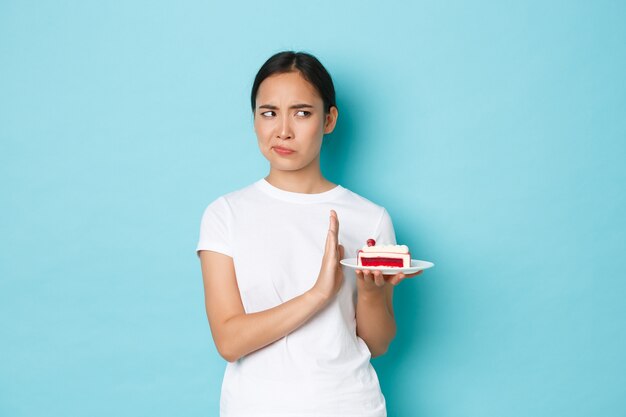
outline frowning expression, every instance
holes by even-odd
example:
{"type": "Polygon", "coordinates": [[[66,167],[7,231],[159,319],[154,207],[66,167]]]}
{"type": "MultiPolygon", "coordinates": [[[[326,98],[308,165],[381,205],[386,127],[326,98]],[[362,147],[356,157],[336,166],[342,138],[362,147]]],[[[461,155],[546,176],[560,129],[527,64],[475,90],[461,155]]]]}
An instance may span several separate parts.
{"type": "Polygon", "coordinates": [[[274,170],[294,171],[319,166],[319,158],[323,135],[333,131],[336,120],[336,109],[328,113],[324,112],[324,103],[314,86],[304,79],[299,72],[290,72],[270,76],[261,83],[257,93],[254,117],[254,128],[257,136],[259,148],[274,170]]]}

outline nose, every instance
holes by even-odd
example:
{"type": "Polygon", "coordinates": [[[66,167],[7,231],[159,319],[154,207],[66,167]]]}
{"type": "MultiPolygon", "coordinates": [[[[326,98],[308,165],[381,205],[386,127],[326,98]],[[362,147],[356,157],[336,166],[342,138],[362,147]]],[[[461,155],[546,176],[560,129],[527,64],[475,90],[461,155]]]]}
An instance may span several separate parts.
{"type": "Polygon", "coordinates": [[[293,138],[293,133],[291,127],[291,122],[289,118],[290,117],[282,117],[279,123],[277,134],[277,138],[282,139],[284,140],[293,138]]]}

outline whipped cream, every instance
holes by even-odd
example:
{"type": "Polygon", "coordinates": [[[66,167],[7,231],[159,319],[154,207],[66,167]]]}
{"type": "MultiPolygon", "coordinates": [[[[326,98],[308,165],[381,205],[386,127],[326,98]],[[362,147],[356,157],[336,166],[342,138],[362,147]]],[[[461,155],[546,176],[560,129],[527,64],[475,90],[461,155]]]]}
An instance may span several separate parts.
{"type": "Polygon", "coordinates": [[[381,253],[409,253],[408,246],[404,245],[375,245],[373,246],[366,246],[362,247],[361,251],[363,252],[370,253],[374,252],[381,253]]]}

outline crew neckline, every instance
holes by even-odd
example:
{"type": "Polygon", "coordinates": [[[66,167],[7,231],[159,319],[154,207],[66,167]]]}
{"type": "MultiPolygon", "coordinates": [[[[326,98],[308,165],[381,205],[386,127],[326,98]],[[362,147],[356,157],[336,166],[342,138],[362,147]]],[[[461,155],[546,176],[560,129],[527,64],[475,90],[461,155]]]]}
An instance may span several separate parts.
{"type": "Polygon", "coordinates": [[[285,201],[296,203],[317,203],[331,201],[335,199],[339,196],[344,193],[346,189],[340,185],[337,185],[333,188],[327,191],[312,194],[287,191],[279,188],[271,184],[264,178],[262,178],[255,183],[256,187],[272,197],[285,201]]]}

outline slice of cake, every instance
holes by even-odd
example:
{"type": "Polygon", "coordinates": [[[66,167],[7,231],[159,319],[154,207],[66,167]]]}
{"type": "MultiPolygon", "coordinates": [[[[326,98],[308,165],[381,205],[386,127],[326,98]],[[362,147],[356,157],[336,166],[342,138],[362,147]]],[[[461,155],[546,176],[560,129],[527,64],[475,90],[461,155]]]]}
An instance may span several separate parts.
{"type": "Polygon", "coordinates": [[[374,239],[367,239],[367,245],[358,251],[357,258],[357,262],[358,266],[372,267],[399,268],[403,268],[410,267],[411,263],[411,256],[408,247],[405,245],[377,245],[374,239]]]}

